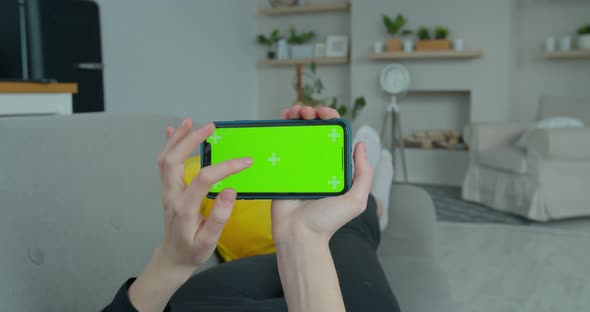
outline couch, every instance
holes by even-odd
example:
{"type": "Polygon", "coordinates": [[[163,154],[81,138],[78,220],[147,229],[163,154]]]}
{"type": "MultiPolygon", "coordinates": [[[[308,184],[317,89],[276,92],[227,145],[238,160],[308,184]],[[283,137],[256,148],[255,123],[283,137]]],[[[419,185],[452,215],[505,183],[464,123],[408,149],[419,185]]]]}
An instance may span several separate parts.
{"type": "MultiPolygon", "coordinates": [[[[170,116],[148,115],[114,115],[106,113],[64,116],[0,118],[0,140],[2,147],[0,154],[0,238],[1,242],[0,265],[2,272],[0,282],[0,311],[97,311],[110,301],[121,284],[129,277],[140,273],[162,236],[160,187],[156,159],[163,145],[165,126],[178,124],[179,120],[170,116]]],[[[424,191],[411,186],[395,185],[392,190],[390,225],[383,234],[379,257],[404,311],[453,311],[447,278],[435,261],[435,216],[432,201],[424,191]]],[[[218,264],[218,259],[212,257],[200,270],[218,264]]]]}
{"type": "Polygon", "coordinates": [[[530,127],[531,123],[501,122],[484,122],[472,123],[466,127],[465,135],[470,148],[470,162],[468,172],[464,181],[462,192],[464,199],[484,204],[495,209],[512,213],[537,221],[544,221],[590,215],[590,98],[573,98],[550,96],[543,96],[540,101],[537,119],[541,120],[550,117],[571,117],[579,119],[585,123],[585,128],[553,129],[535,129],[531,135],[525,150],[513,145],[526,129],[530,127]]]}

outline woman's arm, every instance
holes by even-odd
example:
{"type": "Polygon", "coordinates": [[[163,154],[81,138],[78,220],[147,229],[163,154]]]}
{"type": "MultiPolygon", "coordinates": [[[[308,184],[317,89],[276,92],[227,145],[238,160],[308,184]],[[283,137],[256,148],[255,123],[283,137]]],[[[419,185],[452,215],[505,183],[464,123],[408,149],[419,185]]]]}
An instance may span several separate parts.
{"type": "MultiPolygon", "coordinates": [[[[345,311],[338,279],[328,244],[331,237],[339,228],[364,211],[371,185],[373,171],[367,158],[365,145],[361,142],[355,148],[354,155],[355,169],[353,187],[345,194],[338,197],[328,197],[320,200],[304,201],[291,200],[273,201],[272,209],[273,238],[277,251],[277,257],[280,277],[289,310],[297,312],[302,311],[345,311]]],[[[340,117],[335,110],[326,107],[318,109],[296,105],[280,114],[282,119],[328,119],[340,117]]]]}
{"type": "Polygon", "coordinates": [[[184,162],[202,142],[215,131],[214,123],[209,123],[192,132],[192,121],[186,118],[177,129],[166,128],[167,142],[159,158],[160,173],[163,186],[162,198],[164,219],[164,236],[162,244],[157,248],[144,270],[128,289],[128,298],[120,291],[115,299],[122,302],[113,302],[108,311],[163,311],[171,297],[190,277],[196,268],[211,256],[224,226],[231,214],[236,196],[236,190],[226,189],[219,193],[208,218],[201,215],[199,209],[202,199],[206,196],[212,185],[226,177],[246,169],[252,165],[252,158],[233,159],[202,169],[188,186],[183,182],[184,162]]]}
{"type": "Polygon", "coordinates": [[[295,234],[292,238],[276,245],[278,264],[280,277],[287,303],[290,311],[345,311],[337,276],[329,248],[327,239],[317,239],[313,235],[295,234]]]}

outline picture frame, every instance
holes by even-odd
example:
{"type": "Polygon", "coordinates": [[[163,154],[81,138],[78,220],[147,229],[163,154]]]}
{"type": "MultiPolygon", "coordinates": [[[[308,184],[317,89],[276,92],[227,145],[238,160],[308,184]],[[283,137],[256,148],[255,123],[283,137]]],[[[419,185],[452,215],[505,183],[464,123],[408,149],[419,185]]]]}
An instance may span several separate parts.
{"type": "Polygon", "coordinates": [[[328,35],[326,41],[326,57],[347,57],[349,52],[349,37],[344,35],[328,35]]]}

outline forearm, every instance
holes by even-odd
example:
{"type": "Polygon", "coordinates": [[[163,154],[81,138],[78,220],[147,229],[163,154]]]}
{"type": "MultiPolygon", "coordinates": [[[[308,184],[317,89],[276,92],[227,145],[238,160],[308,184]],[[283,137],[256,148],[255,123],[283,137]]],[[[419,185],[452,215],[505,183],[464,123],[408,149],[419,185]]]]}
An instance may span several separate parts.
{"type": "Polygon", "coordinates": [[[299,236],[284,242],[278,243],[276,247],[280,278],[289,310],[297,312],[306,311],[345,311],[337,275],[328,244],[329,239],[314,239],[299,236]]]}
{"type": "Polygon", "coordinates": [[[134,307],[139,311],[150,311],[159,312],[163,311],[172,296],[188,279],[191,275],[193,269],[189,268],[180,268],[174,267],[167,263],[161,253],[160,249],[156,249],[152,257],[146,267],[129,289],[129,298],[134,307]]]}

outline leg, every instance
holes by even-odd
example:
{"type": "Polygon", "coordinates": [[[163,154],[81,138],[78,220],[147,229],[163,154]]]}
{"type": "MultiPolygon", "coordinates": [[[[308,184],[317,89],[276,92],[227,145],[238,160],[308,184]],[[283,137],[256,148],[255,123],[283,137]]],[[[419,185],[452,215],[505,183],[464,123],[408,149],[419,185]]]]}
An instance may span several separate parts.
{"type": "Polygon", "coordinates": [[[275,311],[287,311],[286,303],[284,299],[279,277],[277,263],[275,254],[269,254],[244,258],[221,264],[192,277],[177,292],[170,302],[174,311],[275,311]]]}
{"type": "Polygon", "coordinates": [[[344,301],[347,311],[399,311],[399,306],[380,264],[378,260],[376,252],[380,239],[379,223],[376,212],[376,200],[370,195],[366,211],[351,221],[335,233],[330,242],[330,248],[337,272],[344,301]]]}

